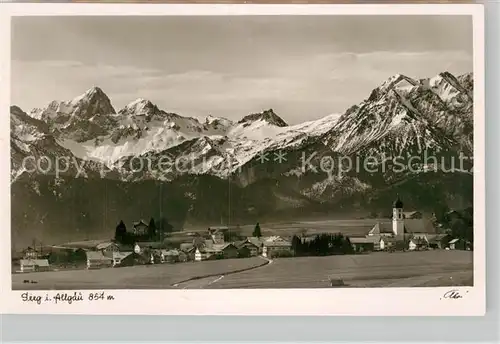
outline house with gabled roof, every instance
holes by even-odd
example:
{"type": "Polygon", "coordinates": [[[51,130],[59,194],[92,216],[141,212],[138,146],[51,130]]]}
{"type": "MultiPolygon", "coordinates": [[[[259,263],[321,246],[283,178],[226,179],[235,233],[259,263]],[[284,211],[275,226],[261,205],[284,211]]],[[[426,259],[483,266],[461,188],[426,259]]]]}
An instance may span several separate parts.
{"type": "Polygon", "coordinates": [[[396,238],[387,236],[382,236],[375,245],[375,249],[378,250],[389,250],[394,249],[395,245],[396,247],[397,240],[396,238]]]}
{"type": "Polygon", "coordinates": [[[423,216],[421,212],[417,211],[411,211],[407,212],[403,212],[404,218],[407,219],[421,219],[423,216]]]}
{"type": "Polygon", "coordinates": [[[262,256],[270,258],[277,255],[286,254],[292,254],[292,245],[291,241],[289,241],[279,236],[273,236],[265,239],[262,244],[262,256]]]}
{"type": "Polygon", "coordinates": [[[129,251],[131,252],[113,252],[112,256],[113,260],[113,266],[121,265],[123,260],[134,253],[135,252],[129,251]]]}
{"type": "Polygon", "coordinates": [[[161,263],[173,263],[178,262],[180,261],[181,251],[176,249],[172,249],[168,250],[167,249],[163,249],[158,251],[158,255],[161,263]]]}
{"type": "Polygon", "coordinates": [[[217,257],[218,259],[222,258],[229,259],[238,257],[238,248],[234,244],[230,243],[225,243],[221,244],[213,244],[209,247],[200,247],[196,249],[195,256],[195,260],[198,261],[206,260],[212,257],[217,257]]]}
{"type": "Polygon", "coordinates": [[[404,223],[405,233],[414,234],[434,234],[436,233],[436,229],[434,225],[430,219],[408,219],[410,220],[405,220],[404,223]]]}
{"type": "Polygon", "coordinates": [[[471,250],[472,246],[472,244],[468,241],[460,238],[456,238],[449,241],[449,245],[448,245],[450,250],[471,250]]]}
{"type": "Polygon", "coordinates": [[[87,269],[94,269],[112,267],[113,265],[113,258],[111,257],[105,256],[102,252],[98,251],[86,251],[87,261],[87,269]]]}
{"type": "Polygon", "coordinates": [[[259,253],[262,253],[263,242],[264,240],[263,238],[255,237],[247,237],[247,241],[258,247],[259,251],[259,253]]]}
{"type": "Polygon", "coordinates": [[[23,272],[46,271],[50,270],[50,265],[48,259],[21,259],[20,262],[20,271],[23,272]]]}
{"type": "Polygon", "coordinates": [[[247,239],[240,241],[234,243],[236,247],[240,250],[248,250],[248,254],[251,256],[258,256],[260,252],[260,247],[255,244],[250,240],[247,237],[247,239]]]}
{"type": "Polygon", "coordinates": [[[377,222],[372,229],[368,232],[367,236],[394,236],[393,228],[392,227],[392,223],[384,222],[377,222]]]}
{"type": "Polygon", "coordinates": [[[429,247],[432,248],[439,249],[443,249],[447,247],[449,242],[452,238],[449,234],[428,234],[427,237],[429,241],[429,247]]]}
{"type": "Polygon", "coordinates": [[[145,221],[141,219],[140,221],[136,222],[133,223],[133,234],[136,236],[143,236],[148,234],[149,226],[145,221]]]}
{"type": "Polygon", "coordinates": [[[22,253],[24,258],[27,259],[38,259],[41,255],[39,251],[32,247],[27,247],[22,253]]]}
{"type": "Polygon", "coordinates": [[[115,252],[119,252],[120,248],[118,244],[110,241],[111,242],[106,242],[100,243],[95,246],[94,250],[102,252],[105,256],[112,257],[115,252]]]}
{"type": "Polygon", "coordinates": [[[429,248],[429,242],[426,236],[424,235],[422,236],[418,236],[412,237],[409,241],[408,245],[408,249],[411,251],[418,250],[425,250],[429,248]]]}
{"type": "Polygon", "coordinates": [[[229,232],[229,227],[227,226],[212,226],[208,228],[208,233],[212,241],[217,244],[221,244],[225,242],[224,235],[228,230],[229,232]]]}
{"type": "Polygon", "coordinates": [[[364,237],[349,237],[349,240],[354,251],[355,252],[360,252],[358,253],[365,252],[374,251],[375,249],[375,243],[377,242],[377,238],[373,236],[370,237],[368,236],[364,237]]]}

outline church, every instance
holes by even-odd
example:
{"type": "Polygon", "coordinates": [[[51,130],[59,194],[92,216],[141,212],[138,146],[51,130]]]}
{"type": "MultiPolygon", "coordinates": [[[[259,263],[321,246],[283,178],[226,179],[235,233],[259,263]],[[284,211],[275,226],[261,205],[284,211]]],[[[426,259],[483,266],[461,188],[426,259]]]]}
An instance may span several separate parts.
{"type": "Polygon", "coordinates": [[[377,222],[365,236],[360,238],[350,238],[351,242],[356,250],[360,248],[364,249],[383,250],[394,246],[397,244],[410,245],[404,249],[410,249],[419,245],[426,244],[436,236],[436,228],[430,219],[420,218],[407,218],[404,211],[403,204],[398,194],[397,198],[392,205],[392,222],[377,222]]]}

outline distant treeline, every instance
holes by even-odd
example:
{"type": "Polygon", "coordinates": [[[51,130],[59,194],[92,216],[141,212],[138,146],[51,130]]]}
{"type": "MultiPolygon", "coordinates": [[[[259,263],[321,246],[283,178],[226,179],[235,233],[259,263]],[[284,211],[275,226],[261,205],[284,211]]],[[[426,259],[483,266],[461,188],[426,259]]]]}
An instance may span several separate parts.
{"type": "Polygon", "coordinates": [[[354,252],[351,244],[349,238],[341,234],[320,234],[309,241],[304,241],[298,236],[294,235],[292,239],[292,248],[294,251],[296,256],[322,256],[340,254],[350,254],[354,252]]]}

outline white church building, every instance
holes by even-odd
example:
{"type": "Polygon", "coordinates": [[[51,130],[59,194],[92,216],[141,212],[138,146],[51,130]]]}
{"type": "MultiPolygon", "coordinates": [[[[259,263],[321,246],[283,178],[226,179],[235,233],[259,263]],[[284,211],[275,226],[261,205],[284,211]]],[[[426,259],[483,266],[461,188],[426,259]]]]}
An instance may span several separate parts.
{"type": "MultiPolygon", "coordinates": [[[[420,238],[425,241],[429,235],[429,237],[436,235],[436,230],[433,224],[429,219],[417,218],[418,219],[413,218],[409,219],[405,217],[403,203],[398,195],[397,199],[392,204],[392,222],[377,222],[371,230],[366,234],[365,239],[368,242],[373,242],[373,250],[384,250],[394,245],[398,242],[411,241],[412,238],[420,238]]],[[[410,247],[406,247],[407,249],[411,249],[410,247]]]]}

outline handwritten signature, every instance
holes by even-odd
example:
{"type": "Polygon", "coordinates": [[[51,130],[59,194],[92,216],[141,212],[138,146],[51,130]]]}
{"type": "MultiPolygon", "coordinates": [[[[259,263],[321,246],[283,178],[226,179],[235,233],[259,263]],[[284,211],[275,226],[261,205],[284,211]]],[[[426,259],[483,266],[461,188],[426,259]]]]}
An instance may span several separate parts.
{"type": "MultiPolygon", "coordinates": [[[[448,291],[442,296],[441,300],[442,299],[460,299],[464,297],[460,294],[460,293],[458,289],[453,289],[448,291]]],[[[465,292],[468,293],[468,291],[465,292]]]]}

